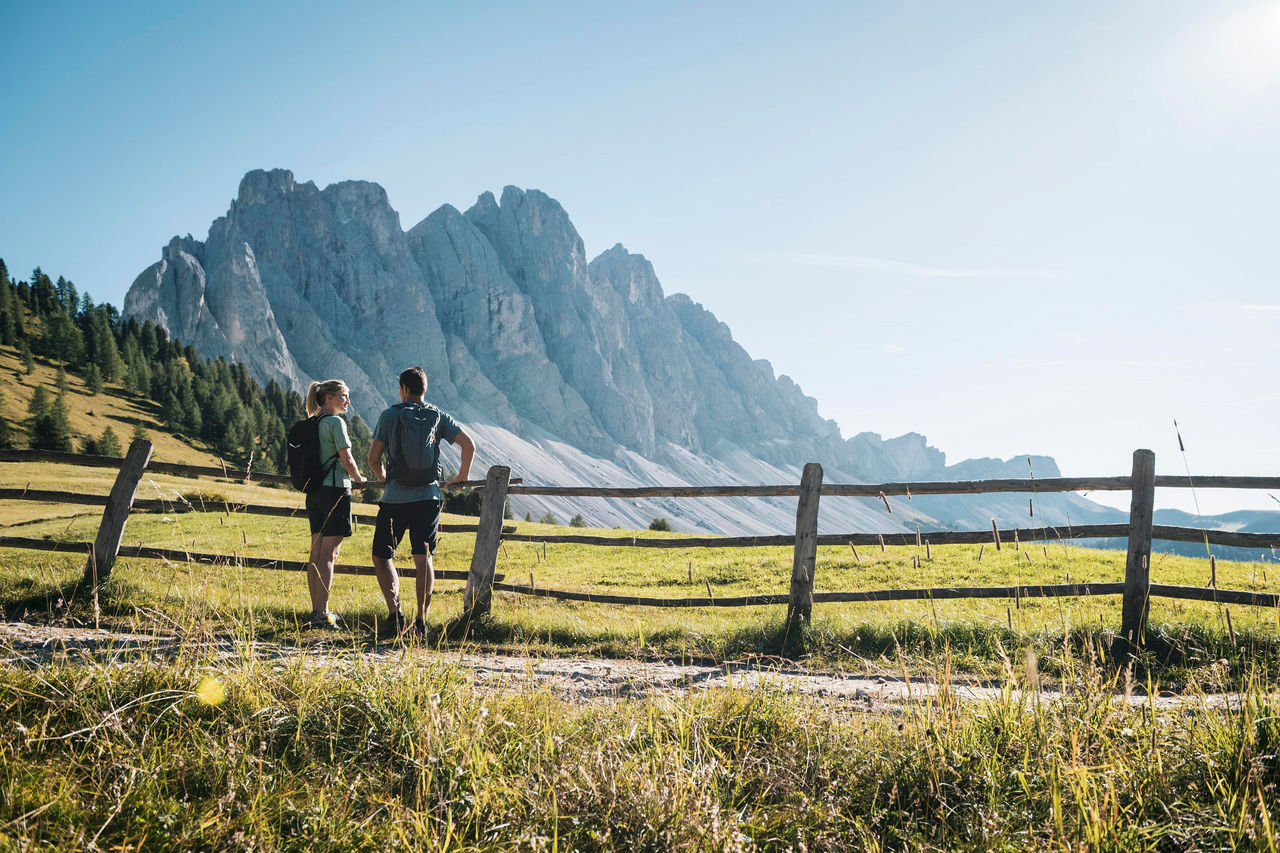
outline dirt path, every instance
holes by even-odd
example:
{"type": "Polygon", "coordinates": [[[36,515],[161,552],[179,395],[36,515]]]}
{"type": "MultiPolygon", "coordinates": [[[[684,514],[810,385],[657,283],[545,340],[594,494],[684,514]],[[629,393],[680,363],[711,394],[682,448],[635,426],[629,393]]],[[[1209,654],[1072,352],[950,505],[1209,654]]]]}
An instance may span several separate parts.
{"type": "MultiPolygon", "coordinates": [[[[936,699],[942,691],[939,684],[891,675],[873,675],[803,670],[775,662],[732,662],[715,666],[680,664],[676,662],[578,658],[536,658],[516,655],[404,649],[393,645],[355,647],[345,644],[309,644],[301,646],[271,642],[255,642],[252,648],[261,658],[308,658],[319,665],[348,664],[357,659],[401,665],[408,655],[418,655],[424,663],[447,662],[472,669],[478,686],[496,691],[543,687],[567,698],[588,701],[611,701],[665,694],[679,697],[699,690],[732,689],[784,691],[833,700],[854,709],[894,713],[912,701],[936,699]]],[[[124,662],[145,654],[163,655],[179,647],[180,637],[134,634],[104,629],[44,626],[0,622],[0,666],[37,667],[58,659],[97,661],[101,663],[124,662]]],[[[1191,703],[1225,704],[1232,698],[1224,694],[1184,696],[1170,694],[1153,697],[1116,695],[1134,706],[1152,703],[1160,710],[1175,710],[1191,703]]],[[[974,702],[990,701],[1002,696],[1003,686],[990,682],[975,682],[957,678],[947,688],[957,699],[974,702]]],[[[240,659],[244,645],[215,640],[213,653],[228,660],[240,659]]],[[[1063,698],[1063,692],[1042,689],[1040,699],[1052,702],[1063,698]]]]}

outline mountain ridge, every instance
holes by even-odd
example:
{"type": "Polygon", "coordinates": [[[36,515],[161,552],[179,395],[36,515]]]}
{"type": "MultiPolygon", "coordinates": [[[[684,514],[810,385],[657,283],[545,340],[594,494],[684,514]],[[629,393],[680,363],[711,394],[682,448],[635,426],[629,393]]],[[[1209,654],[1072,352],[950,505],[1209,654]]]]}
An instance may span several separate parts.
{"type": "MultiPolygon", "coordinates": [[[[887,440],[867,431],[846,439],[797,383],[746,352],[716,315],[684,294],[665,294],[650,260],[618,243],[588,261],[584,243],[560,203],[539,190],[505,186],[499,198],[486,190],[466,212],[445,204],[405,231],[379,184],[347,180],[320,189],[279,169],[247,172],[226,215],[214,220],[206,241],[175,237],[129,287],[124,316],[153,320],[209,356],[242,361],[258,379],[301,388],[308,379],[341,376],[351,387],[355,408],[369,419],[391,400],[400,368],[421,363],[430,374],[429,398],[462,418],[481,441],[480,464],[509,463],[522,475],[549,484],[629,485],[794,482],[807,461],[822,462],[829,482],[1028,476],[1027,458],[965,461],[947,467],[945,454],[915,432],[887,440]]],[[[951,526],[978,516],[1025,522],[1025,497],[983,496],[912,501],[890,516],[879,502],[833,501],[823,511],[824,528],[892,530],[951,526]]],[[[730,533],[789,529],[794,523],[794,507],[762,499],[744,511],[702,501],[600,504],[592,521],[634,525],[660,513],[684,529],[730,533]]],[[[1040,496],[1042,523],[1103,517],[1114,512],[1072,495],[1040,496]]],[[[1036,477],[1056,476],[1058,468],[1049,457],[1033,457],[1036,477]]],[[[528,504],[560,513],[571,508],[545,498],[528,504]]]]}

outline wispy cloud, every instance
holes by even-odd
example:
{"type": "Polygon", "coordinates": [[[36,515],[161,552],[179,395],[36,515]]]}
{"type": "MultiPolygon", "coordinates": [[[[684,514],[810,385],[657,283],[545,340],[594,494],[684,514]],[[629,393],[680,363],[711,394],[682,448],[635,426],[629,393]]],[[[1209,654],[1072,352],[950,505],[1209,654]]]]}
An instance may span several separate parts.
{"type": "Polygon", "coordinates": [[[1241,312],[1247,313],[1262,314],[1280,313],[1280,304],[1273,304],[1238,302],[1209,301],[1188,303],[1184,308],[1185,311],[1192,312],[1200,315],[1206,310],[1223,311],[1237,315],[1241,312]]]}
{"type": "Polygon", "coordinates": [[[827,253],[776,253],[771,256],[783,261],[821,267],[844,269],[869,270],[924,277],[962,279],[1023,278],[1062,280],[1069,278],[1069,273],[1057,270],[1012,268],[959,268],[935,267],[900,261],[854,255],[827,253]]]}
{"type": "Polygon", "coordinates": [[[1032,362],[1028,363],[1024,366],[1031,368],[1080,367],[1136,368],[1141,369],[1181,367],[1184,363],[1108,359],[1062,359],[1032,362]]]}

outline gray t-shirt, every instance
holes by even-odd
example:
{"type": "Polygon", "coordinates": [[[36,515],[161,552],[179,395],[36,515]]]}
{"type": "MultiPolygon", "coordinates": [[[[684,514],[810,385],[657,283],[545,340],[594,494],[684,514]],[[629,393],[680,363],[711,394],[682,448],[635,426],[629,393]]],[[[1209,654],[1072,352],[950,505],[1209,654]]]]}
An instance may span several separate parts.
{"type": "MultiPolygon", "coordinates": [[[[426,486],[412,487],[403,485],[395,481],[393,449],[390,445],[393,424],[399,417],[400,409],[410,407],[433,408],[416,400],[386,409],[380,416],[374,431],[373,438],[384,443],[386,447],[383,458],[388,480],[380,503],[406,503],[427,500],[444,500],[439,482],[442,466],[438,453],[434,481],[426,486]]],[[[461,426],[449,415],[441,411],[436,433],[437,441],[444,440],[452,442],[461,431],[461,426]]]]}

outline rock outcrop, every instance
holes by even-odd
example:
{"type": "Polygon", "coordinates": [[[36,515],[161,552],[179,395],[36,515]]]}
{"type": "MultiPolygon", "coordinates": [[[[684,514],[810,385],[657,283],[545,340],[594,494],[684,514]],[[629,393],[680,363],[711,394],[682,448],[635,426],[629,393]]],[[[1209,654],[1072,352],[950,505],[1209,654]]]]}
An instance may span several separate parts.
{"type": "MultiPolygon", "coordinates": [[[[395,398],[396,376],[405,365],[422,364],[430,375],[429,399],[458,414],[480,439],[480,465],[501,461],[536,483],[632,485],[794,482],[805,461],[821,461],[829,482],[1028,476],[1026,461],[972,460],[948,468],[944,455],[915,433],[888,440],[867,432],[846,440],[795,382],[746,352],[712,313],[682,294],[665,295],[650,261],[618,244],[588,262],[583,242],[560,203],[539,191],[506,187],[499,198],[485,191],[465,214],[446,204],[405,232],[381,186],[351,180],[320,189],[282,169],[247,173],[227,214],[213,222],[206,241],[175,237],[129,289],[124,314],[154,321],[203,355],[243,361],[257,378],[304,390],[307,381],[340,376],[351,386],[354,409],[370,421],[395,398]]],[[[794,523],[794,500],[565,502],[523,499],[531,511],[583,512],[593,524],[643,525],[655,515],[665,515],[683,529],[723,532],[789,530],[794,523]]],[[[946,527],[994,516],[1023,523],[1025,498],[915,500],[889,516],[878,501],[823,502],[823,528],[832,530],[946,527]]],[[[1088,513],[1093,505],[1074,497],[1046,496],[1043,518],[1088,513]]],[[[1036,456],[1033,473],[1044,478],[1057,472],[1052,460],[1036,456]]]]}

